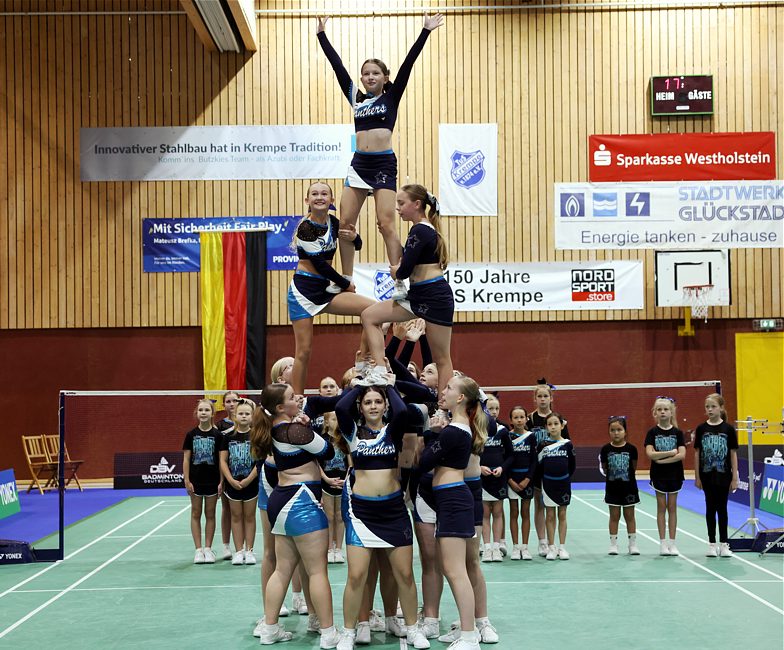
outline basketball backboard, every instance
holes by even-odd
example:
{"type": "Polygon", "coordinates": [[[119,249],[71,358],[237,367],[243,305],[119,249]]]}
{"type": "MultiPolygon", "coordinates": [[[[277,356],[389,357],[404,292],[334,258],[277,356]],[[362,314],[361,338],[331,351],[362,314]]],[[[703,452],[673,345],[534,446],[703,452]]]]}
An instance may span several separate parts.
{"type": "Polygon", "coordinates": [[[730,267],[729,250],[674,250],[670,251],[655,251],[656,307],[673,307],[690,306],[684,298],[683,287],[698,285],[714,285],[708,297],[709,305],[725,306],[731,304],[730,267]]]}

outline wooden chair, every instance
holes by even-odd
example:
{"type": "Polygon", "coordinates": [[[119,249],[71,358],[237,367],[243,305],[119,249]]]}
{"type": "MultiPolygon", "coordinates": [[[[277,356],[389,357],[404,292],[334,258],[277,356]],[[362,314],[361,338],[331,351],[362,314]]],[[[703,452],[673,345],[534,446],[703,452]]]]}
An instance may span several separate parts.
{"type": "MultiPolygon", "coordinates": [[[[84,491],[77,476],[77,470],[84,461],[82,460],[72,460],[69,455],[67,445],[64,450],[64,472],[65,488],[67,488],[71,481],[75,481],[80,491],[84,491]]],[[[59,460],[60,448],[60,438],[58,434],[48,434],[43,436],[45,443],[46,450],[51,460],[57,465],[59,460]]],[[[55,476],[55,483],[57,480],[57,476],[55,476]]]]}
{"type": "Polygon", "coordinates": [[[28,493],[36,486],[42,495],[45,490],[56,489],[57,485],[57,481],[58,467],[57,462],[53,462],[48,452],[43,436],[38,435],[36,436],[22,436],[23,445],[29,469],[32,479],[27,491],[28,493]]]}

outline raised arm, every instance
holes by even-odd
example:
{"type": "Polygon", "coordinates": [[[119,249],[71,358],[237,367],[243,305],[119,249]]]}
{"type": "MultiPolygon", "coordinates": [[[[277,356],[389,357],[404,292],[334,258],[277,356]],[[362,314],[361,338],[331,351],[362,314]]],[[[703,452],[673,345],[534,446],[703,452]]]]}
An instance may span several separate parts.
{"type": "Polygon", "coordinates": [[[390,417],[387,429],[394,441],[401,441],[405,432],[405,426],[407,414],[407,408],[400,395],[394,386],[387,387],[387,394],[390,410],[390,417]]]}
{"type": "Polygon", "coordinates": [[[395,95],[398,100],[401,98],[410,77],[414,63],[422,51],[430,33],[442,25],[444,21],[443,14],[436,14],[433,16],[426,16],[423,28],[401,65],[396,75],[390,92],[395,95]]]}
{"type": "Polygon", "coordinates": [[[354,406],[362,389],[360,386],[356,386],[348,391],[344,391],[339,400],[335,406],[335,411],[339,427],[343,437],[348,440],[352,440],[356,432],[356,424],[353,414],[354,406]]]}
{"type": "Polygon", "coordinates": [[[353,83],[338,54],[327,38],[325,27],[328,17],[320,17],[318,22],[317,35],[320,45],[334,71],[340,86],[341,90],[351,104],[352,102],[351,91],[353,83]]]}
{"type": "Polygon", "coordinates": [[[326,397],[319,395],[309,395],[306,399],[304,410],[304,412],[311,420],[325,413],[333,411],[341,396],[326,397]]]}

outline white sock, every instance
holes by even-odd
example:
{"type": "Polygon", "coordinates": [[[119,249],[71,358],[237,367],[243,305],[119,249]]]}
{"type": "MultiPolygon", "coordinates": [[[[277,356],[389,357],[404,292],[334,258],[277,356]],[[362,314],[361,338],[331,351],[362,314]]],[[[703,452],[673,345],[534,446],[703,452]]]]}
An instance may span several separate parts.
{"type": "Polygon", "coordinates": [[[483,624],[485,623],[489,623],[489,618],[487,617],[479,617],[474,619],[477,626],[478,627],[483,624]]]}
{"type": "MultiPolygon", "coordinates": [[[[334,634],[335,630],[335,626],[334,625],[328,628],[321,628],[320,630],[320,634],[325,636],[329,635],[334,634]]],[[[353,630],[349,630],[344,628],[347,633],[356,632],[353,630]]]]}
{"type": "Polygon", "coordinates": [[[610,539],[611,545],[616,546],[618,537],[617,535],[610,535],[610,539]]]}
{"type": "Polygon", "coordinates": [[[343,274],[343,278],[351,282],[353,281],[353,275],[349,275],[343,274]]]}
{"type": "Polygon", "coordinates": [[[499,544],[503,546],[506,546],[506,542],[505,538],[502,537],[499,541],[499,544]]]}
{"type": "Polygon", "coordinates": [[[485,543],[484,546],[484,551],[486,552],[491,551],[492,547],[492,544],[490,543],[485,543]]]}
{"type": "Polygon", "coordinates": [[[468,632],[461,630],[461,639],[464,640],[471,642],[475,642],[476,640],[476,635],[475,630],[468,632]]]}
{"type": "Polygon", "coordinates": [[[302,592],[296,592],[292,591],[292,595],[293,599],[300,598],[302,598],[302,592]]]}
{"type": "Polygon", "coordinates": [[[636,533],[632,533],[628,535],[629,542],[632,543],[636,543],[637,536],[636,533]]]}
{"type": "Polygon", "coordinates": [[[562,550],[566,550],[565,547],[565,543],[561,543],[560,545],[559,543],[559,549],[562,550]]]}
{"type": "Polygon", "coordinates": [[[668,540],[664,539],[660,539],[660,544],[663,545],[667,544],[668,542],[668,540]]]}
{"type": "Polygon", "coordinates": [[[498,542],[493,542],[492,545],[492,550],[500,550],[500,543],[498,542]]]}
{"type": "Polygon", "coordinates": [[[540,538],[539,540],[539,544],[545,546],[549,545],[548,544],[548,540],[545,538],[540,538]]]}
{"type": "Polygon", "coordinates": [[[527,544],[524,544],[520,545],[520,550],[528,550],[528,546],[527,544]]]}
{"type": "Polygon", "coordinates": [[[667,544],[668,546],[674,544],[675,539],[669,539],[668,537],[667,542],[667,544]]]}
{"type": "Polygon", "coordinates": [[[424,624],[433,623],[437,624],[438,623],[440,619],[439,618],[429,617],[424,617],[424,624]]]}

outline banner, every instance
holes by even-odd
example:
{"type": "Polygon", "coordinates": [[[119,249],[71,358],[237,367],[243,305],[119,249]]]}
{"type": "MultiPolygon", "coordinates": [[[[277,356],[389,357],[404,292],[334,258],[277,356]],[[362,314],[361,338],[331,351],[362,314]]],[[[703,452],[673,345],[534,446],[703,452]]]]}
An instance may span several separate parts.
{"type": "MultiPolygon", "coordinates": [[[[739,476],[738,487],[735,492],[730,491],[729,496],[730,500],[746,505],[750,504],[749,491],[749,463],[747,458],[738,456],[737,460],[738,464],[738,472],[739,476]]],[[[754,467],[753,481],[754,499],[755,507],[759,507],[762,488],[762,483],[764,464],[760,461],[754,461],[753,465],[754,467]]]]}
{"type": "Polygon", "coordinates": [[[439,124],[439,187],[438,196],[442,215],[467,216],[497,216],[498,212],[497,206],[498,182],[497,124],[439,124]]]}
{"type": "Polygon", "coordinates": [[[298,256],[291,248],[295,229],[302,216],[275,216],[271,217],[172,218],[143,218],[142,243],[144,272],[198,272],[200,268],[200,232],[259,231],[266,231],[266,270],[290,270],[296,268],[298,256]]]}
{"type": "Polygon", "coordinates": [[[771,180],[776,178],[775,159],[775,134],[771,132],[750,132],[746,133],[676,133],[608,135],[589,135],[589,181],[594,182],[672,181],[691,180],[771,180]]]}
{"type": "Polygon", "coordinates": [[[708,183],[683,182],[675,183],[556,183],[554,193],[555,249],[717,249],[740,248],[781,248],[784,240],[784,180],[768,181],[719,181],[708,183]]]}
{"type": "Polygon", "coordinates": [[[762,481],[762,489],[759,501],[759,509],[783,517],[784,517],[784,460],[780,451],[777,449],[773,455],[764,459],[764,467],[762,481]]]}
{"type": "MultiPolygon", "coordinates": [[[[642,261],[609,260],[590,262],[511,263],[484,264],[480,263],[451,264],[444,273],[454,292],[455,310],[459,312],[479,311],[486,312],[509,311],[642,309],[644,305],[644,278],[642,261]]],[[[388,300],[394,286],[387,267],[365,264],[354,267],[354,280],[358,293],[379,300],[388,300]]]]}
{"type": "Polygon", "coordinates": [[[113,485],[114,489],[163,488],[184,487],[183,460],[183,452],[179,450],[162,454],[158,452],[142,453],[114,453],[114,478],[113,485]]]}
{"type": "Polygon", "coordinates": [[[2,519],[20,512],[21,508],[13,469],[9,469],[0,471],[0,519],[2,519]]]}
{"type": "Polygon", "coordinates": [[[352,155],[352,136],[355,128],[350,124],[250,126],[131,127],[123,128],[80,128],[80,169],[82,181],[133,181],[301,179],[345,177],[352,155]]]}

